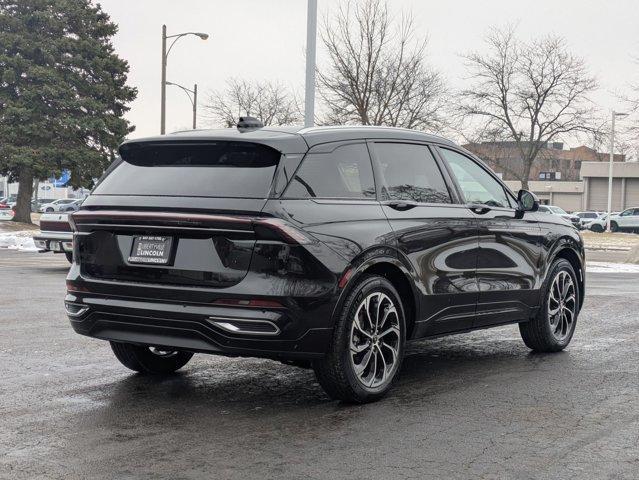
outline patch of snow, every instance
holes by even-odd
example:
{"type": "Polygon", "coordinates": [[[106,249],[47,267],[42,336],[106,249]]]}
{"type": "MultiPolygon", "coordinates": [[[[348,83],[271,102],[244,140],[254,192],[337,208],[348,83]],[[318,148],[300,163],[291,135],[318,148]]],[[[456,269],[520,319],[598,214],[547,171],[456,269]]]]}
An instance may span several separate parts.
{"type": "Polygon", "coordinates": [[[598,262],[592,261],[594,262],[586,262],[586,273],[639,273],[639,265],[635,264],[623,263],[618,263],[598,262]]]}
{"type": "Polygon", "coordinates": [[[21,251],[32,252],[38,252],[32,237],[34,233],[33,231],[17,231],[0,235],[0,248],[4,248],[21,251]]]}

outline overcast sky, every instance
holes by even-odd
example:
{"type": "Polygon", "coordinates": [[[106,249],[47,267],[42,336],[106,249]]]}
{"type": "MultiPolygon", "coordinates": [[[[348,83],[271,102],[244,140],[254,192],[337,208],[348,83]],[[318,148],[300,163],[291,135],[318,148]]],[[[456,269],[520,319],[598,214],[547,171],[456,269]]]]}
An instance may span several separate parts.
{"type": "MultiPolygon", "coordinates": [[[[133,137],[159,134],[161,27],[164,22],[170,34],[186,31],[202,31],[212,35],[206,42],[194,37],[182,38],[169,56],[167,80],[190,87],[197,82],[202,105],[211,89],[221,89],[229,77],[277,80],[303,95],[306,15],[307,0],[101,0],[100,5],[120,27],[114,42],[117,52],[130,63],[130,84],[138,88],[139,94],[127,117],[136,127],[133,137]]],[[[428,62],[443,73],[451,89],[464,86],[464,68],[459,53],[482,49],[482,39],[490,26],[516,23],[522,39],[550,33],[563,35],[573,52],[585,58],[602,86],[595,99],[606,110],[619,106],[613,92],[625,91],[629,83],[639,79],[639,65],[632,60],[639,56],[639,0],[544,0],[528,1],[506,0],[463,1],[389,0],[392,12],[413,11],[419,32],[429,37],[428,62]]],[[[183,91],[169,85],[167,89],[167,132],[190,127],[191,106],[183,91]]],[[[320,16],[328,14],[343,0],[318,0],[320,16]]],[[[319,64],[323,60],[320,45],[319,64]]],[[[199,117],[200,126],[206,122],[199,117]]]]}

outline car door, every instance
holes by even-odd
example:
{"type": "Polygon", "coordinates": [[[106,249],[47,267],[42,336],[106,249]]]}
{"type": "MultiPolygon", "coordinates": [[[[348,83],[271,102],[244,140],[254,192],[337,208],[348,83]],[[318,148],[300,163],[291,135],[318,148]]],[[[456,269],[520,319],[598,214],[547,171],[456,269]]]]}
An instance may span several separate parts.
{"type": "Polygon", "coordinates": [[[620,213],[616,220],[619,227],[624,228],[633,228],[633,216],[635,209],[633,208],[629,208],[620,213]]]}
{"type": "Polygon", "coordinates": [[[301,163],[297,159],[290,172],[286,173],[284,185],[288,184],[280,199],[269,201],[264,209],[264,213],[282,216],[298,228],[311,234],[349,262],[365,251],[370,252],[371,248],[391,241],[389,235],[390,227],[377,198],[373,170],[366,142],[361,141],[332,142],[314,146],[305,156],[301,163]]]}
{"type": "Polygon", "coordinates": [[[484,165],[460,151],[450,148],[439,147],[438,151],[448,166],[468,209],[478,221],[479,243],[477,266],[477,276],[479,291],[475,327],[487,326],[529,318],[533,308],[537,306],[540,281],[541,230],[535,213],[517,211],[516,200],[495,175],[484,165]]]}
{"type": "Polygon", "coordinates": [[[472,327],[478,295],[476,268],[478,244],[477,222],[474,216],[458,199],[446,181],[447,175],[442,169],[429,147],[425,144],[387,141],[369,141],[369,147],[373,156],[382,208],[392,227],[400,256],[412,269],[416,283],[421,292],[420,312],[416,322],[414,336],[419,337],[463,330],[472,327]]]}

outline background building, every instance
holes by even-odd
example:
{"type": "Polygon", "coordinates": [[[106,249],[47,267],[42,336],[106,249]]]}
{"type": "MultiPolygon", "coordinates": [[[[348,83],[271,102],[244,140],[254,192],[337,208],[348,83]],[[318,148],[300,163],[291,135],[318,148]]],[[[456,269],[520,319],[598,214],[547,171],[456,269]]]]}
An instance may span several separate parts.
{"type": "MultiPolygon", "coordinates": [[[[580,170],[583,162],[609,162],[609,153],[599,152],[587,146],[581,146],[565,150],[562,142],[544,143],[539,153],[537,159],[530,172],[530,181],[581,181],[580,170]]],[[[516,180],[520,178],[523,170],[523,164],[519,150],[515,142],[484,142],[467,144],[463,146],[481,158],[487,163],[505,180],[516,180]]],[[[626,158],[624,154],[615,154],[614,162],[625,162],[626,158]]]]}

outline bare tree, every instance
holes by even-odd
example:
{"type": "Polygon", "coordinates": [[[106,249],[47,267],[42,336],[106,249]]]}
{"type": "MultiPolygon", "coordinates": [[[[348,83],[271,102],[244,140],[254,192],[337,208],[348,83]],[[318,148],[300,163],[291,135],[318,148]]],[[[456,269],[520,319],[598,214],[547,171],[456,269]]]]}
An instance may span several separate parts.
{"type": "Polygon", "coordinates": [[[343,124],[384,125],[410,128],[440,130],[443,118],[439,113],[443,104],[444,83],[440,75],[424,63],[427,40],[416,38],[413,18],[404,14],[398,22],[389,15],[387,2],[380,0],[365,0],[355,3],[350,1],[341,5],[334,16],[325,18],[321,34],[321,40],[328,54],[328,66],[318,69],[318,88],[327,111],[324,123],[343,124]]]}
{"type": "Polygon", "coordinates": [[[265,125],[284,125],[293,124],[301,121],[302,116],[296,100],[292,94],[287,91],[285,87],[278,83],[266,81],[262,82],[252,82],[232,78],[227,81],[227,87],[224,91],[211,93],[207,102],[204,106],[205,116],[217,124],[221,124],[227,127],[235,126],[240,116],[249,115],[257,118],[265,125]]]}
{"type": "Polygon", "coordinates": [[[524,43],[516,39],[514,29],[508,28],[503,30],[493,29],[486,39],[489,50],[488,54],[472,53],[464,56],[471,74],[471,85],[459,95],[458,111],[465,118],[474,121],[480,120],[480,135],[514,142],[521,157],[522,170],[517,174],[524,188],[528,188],[528,184],[531,168],[547,143],[562,137],[573,137],[583,133],[592,134],[601,124],[594,105],[588,97],[597,87],[597,82],[588,72],[584,61],[569,52],[562,38],[550,36],[524,43]]]}

